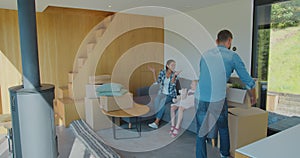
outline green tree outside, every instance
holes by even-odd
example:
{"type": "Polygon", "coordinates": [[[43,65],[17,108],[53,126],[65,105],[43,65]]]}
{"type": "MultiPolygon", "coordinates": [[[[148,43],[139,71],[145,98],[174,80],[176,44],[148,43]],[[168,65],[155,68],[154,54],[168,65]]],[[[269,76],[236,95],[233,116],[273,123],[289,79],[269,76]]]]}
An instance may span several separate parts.
{"type": "Polygon", "coordinates": [[[258,76],[259,80],[268,81],[268,90],[276,92],[287,93],[300,94],[300,44],[300,0],[293,0],[289,1],[280,3],[272,4],[271,15],[271,29],[260,29],[258,33],[258,76]]]}

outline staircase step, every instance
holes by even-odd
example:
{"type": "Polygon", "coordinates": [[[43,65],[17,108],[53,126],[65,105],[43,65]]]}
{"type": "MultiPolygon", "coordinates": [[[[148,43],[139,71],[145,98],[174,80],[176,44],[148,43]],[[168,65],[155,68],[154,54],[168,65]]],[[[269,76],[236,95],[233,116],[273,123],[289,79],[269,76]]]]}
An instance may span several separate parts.
{"type": "Polygon", "coordinates": [[[53,99],[53,105],[54,113],[57,113],[57,108],[56,110],[57,104],[57,99],[53,99]]]}
{"type": "Polygon", "coordinates": [[[62,106],[59,106],[58,99],[54,99],[53,103],[54,105],[54,112],[57,116],[58,114],[58,117],[62,118],[63,117],[64,109],[63,110],[62,106]]]}
{"type": "Polygon", "coordinates": [[[73,82],[73,81],[75,78],[77,74],[77,72],[69,72],[68,75],[69,82],[73,82]]]}
{"type": "Polygon", "coordinates": [[[108,19],[106,20],[112,21],[115,15],[113,14],[111,15],[110,15],[106,17],[108,19]]]}
{"type": "Polygon", "coordinates": [[[93,50],[96,44],[92,42],[90,43],[88,43],[87,46],[87,54],[91,53],[93,50]]]}
{"type": "Polygon", "coordinates": [[[106,29],[107,28],[98,28],[100,29],[96,30],[95,35],[97,43],[98,42],[99,42],[100,39],[104,33],[106,29]]]}
{"type": "Polygon", "coordinates": [[[68,97],[69,96],[68,91],[68,86],[62,86],[58,88],[58,96],[56,97],[61,98],[68,97]]]}
{"type": "Polygon", "coordinates": [[[62,118],[63,125],[67,127],[68,127],[71,122],[80,118],[76,109],[76,106],[74,100],[70,98],[64,98],[60,99],[57,99],[57,106],[59,110],[58,114],[60,118],[62,118]]]}
{"type": "Polygon", "coordinates": [[[114,15],[109,15],[111,16],[108,16],[102,20],[99,26],[95,32],[95,34],[94,38],[89,41],[98,42],[99,42],[99,40],[102,36],[106,29],[110,24],[114,17],[114,15]]]}
{"type": "Polygon", "coordinates": [[[111,75],[99,75],[97,76],[89,76],[89,84],[100,84],[107,83],[111,82],[111,75]]]}
{"type": "Polygon", "coordinates": [[[102,22],[104,27],[107,28],[111,22],[113,18],[113,16],[109,15],[111,16],[107,16],[105,19],[104,18],[102,22]]]}
{"type": "Polygon", "coordinates": [[[73,93],[73,87],[72,82],[69,82],[68,85],[68,92],[69,96],[68,94],[69,98],[73,99],[74,98],[73,93]]]}
{"type": "Polygon", "coordinates": [[[54,99],[53,102],[54,115],[55,119],[55,126],[58,126],[63,125],[62,120],[62,116],[61,118],[60,111],[61,111],[58,107],[58,103],[57,99],[54,99]]]}
{"type": "Polygon", "coordinates": [[[83,67],[84,64],[87,59],[87,57],[81,57],[77,58],[77,67],[79,68],[83,67]]]}
{"type": "Polygon", "coordinates": [[[55,126],[59,126],[63,125],[62,118],[57,114],[54,115],[55,122],[55,126]]]}

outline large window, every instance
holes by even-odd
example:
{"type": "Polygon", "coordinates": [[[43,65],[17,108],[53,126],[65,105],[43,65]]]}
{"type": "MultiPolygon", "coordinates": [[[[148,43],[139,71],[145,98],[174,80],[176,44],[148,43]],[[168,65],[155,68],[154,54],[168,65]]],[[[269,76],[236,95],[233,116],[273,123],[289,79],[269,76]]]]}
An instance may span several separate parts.
{"type": "Polygon", "coordinates": [[[300,116],[300,0],[281,1],[281,2],[269,0],[267,2],[257,1],[255,5],[254,26],[253,59],[253,64],[254,68],[252,74],[258,78],[261,84],[259,86],[262,91],[266,90],[265,95],[261,95],[260,103],[261,107],[265,108],[270,111],[286,115],[295,115],[300,116]]]}

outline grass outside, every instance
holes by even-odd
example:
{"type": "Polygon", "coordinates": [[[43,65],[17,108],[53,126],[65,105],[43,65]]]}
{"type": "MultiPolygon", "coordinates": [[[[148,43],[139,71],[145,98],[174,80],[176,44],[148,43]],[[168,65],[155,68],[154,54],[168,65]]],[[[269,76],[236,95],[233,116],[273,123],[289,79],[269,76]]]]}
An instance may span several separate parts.
{"type": "Polygon", "coordinates": [[[296,94],[300,94],[300,26],[296,27],[293,27],[280,30],[271,30],[271,41],[269,59],[268,82],[268,91],[296,94]]]}

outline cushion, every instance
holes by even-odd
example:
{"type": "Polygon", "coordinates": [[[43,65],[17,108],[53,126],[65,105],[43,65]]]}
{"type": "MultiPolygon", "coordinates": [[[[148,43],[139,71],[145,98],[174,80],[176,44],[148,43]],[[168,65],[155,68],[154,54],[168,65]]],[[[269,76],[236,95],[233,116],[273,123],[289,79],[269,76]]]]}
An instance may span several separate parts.
{"type": "Polygon", "coordinates": [[[179,86],[177,86],[177,89],[181,89],[185,88],[190,89],[190,85],[192,81],[192,80],[187,79],[183,78],[179,78],[178,80],[179,82],[179,86]]]}
{"type": "Polygon", "coordinates": [[[123,85],[116,83],[106,83],[108,84],[104,84],[100,86],[96,89],[96,92],[110,92],[114,91],[113,92],[117,91],[121,91],[122,88],[123,90],[123,85]]]}
{"type": "Polygon", "coordinates": [[[149,86],[145,86],[147,87],[142,87],[137,89],[136,92],[136,96],[148,96],[149,94],[149,86]]]}

